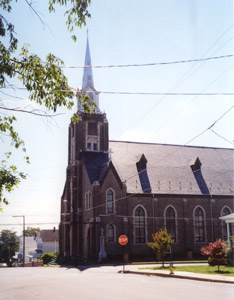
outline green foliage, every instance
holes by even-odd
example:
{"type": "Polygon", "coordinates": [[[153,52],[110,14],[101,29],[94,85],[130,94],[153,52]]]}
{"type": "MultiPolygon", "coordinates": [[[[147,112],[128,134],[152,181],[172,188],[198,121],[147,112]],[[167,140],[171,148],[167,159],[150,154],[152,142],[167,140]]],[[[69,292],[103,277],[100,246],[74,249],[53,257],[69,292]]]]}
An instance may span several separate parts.
{"type": "Polygon", "coordinates": [[[228,250],[227,254],[228,264],[233,267],[234,267],[234,238],[232,235],[230,238],[230,248],[228,250]]]}
{"type": "Polygon", "coordinates": [[[14,253],[19,250],[19,239],[16,234],[17,233],[10,230],[3,230],[1,231],[0,244],[0,260],[1,262],[5,262],[9,265],[10,265],[12,261],[12,257],[16,254],[14,253]]]}
{"type": "Polygon", "coordinates": [[[29,237],[30,236],[36,236],[39,231],[40,233],[40,228],[28,227],[27,228],[25,231],[25,236],[29,237]]]}
{"type": "MultiPolygon", "coordinates": [[[[6,154],[5,152],[5,159],[1,161],[0,172],[0,211],[2,211],[2,208],[1,203],[8,204],[8,200],[4,197],[3,196],[4,191],[10,192],[14,190],[15,187],[19,184],[21,179],[25,179],[27,175],[21,172],[18,172],[17,167],[14,165],[7,166],[7,161],[10,157],[11,156],[11,152],[7,152],[6,154]]],[[[24,141],[20,138],[18,134],[14,129],[13,124],[16,120],[17,119],[13,116],[7,117],[1,117],[0,115],[0,133],[10,136],[11,140],[11,145],[15,147],[17,149],[21,147],[22,150],[25,154],[26,150],[24,146],[24,141]]],[[[24,159],[25,159],[28,164],[29,162],[29,157],[25,155],[24,159]]]]}
{"type": "MultiPolygon", "coordinates": [[[[63,62],[53,54],[48,54],[44,62],[35,54],[31,54],[27,46],[22,47],[19,57],[14,57],[18,44],[13,24],[9,22],[7,16],[12,10],[12,3],[17,3],[17,0],[0,0],[0,6],[1,10],[0,17],[0,35],[2,38],[0,42],[0,88],[4,88],[9,83],[9,79],[17,79],[21,81],[29,93],[29,99],[36,102],[49,110],[56,112],[59,107],[65,107],[70,110],[74,105],[73,97],[75,92],[69,87],[68,82],[61,68],[63,62]]],[[[90,16],[88,10],[91,0],[48,0],[48,7],[50,12],[55,12],[55,4],[68,8],[65,12],[67,28],[69,32],[73,32],[75,27],[80,27],[86,24],[86,18],[90,16]]],[[[11,192],[19,184],[21,180],[26,178],[26,174],[18,171],[15,165],[8,166],[8,159],[11,155],[10,152],[6,154],[6,159],[1,162],[0,169],[0,210],[2,210],[1,203],[8,204],[7,199],[3,197],[3,191],[11,192]]],[[[3,135],[9,136],[11,140],[11,145],[17,149],[21,148],[23,152],[26,152],[24,142],[19,136],[14,128],[15,116],[0,116],[0,137],[3,135]]],[[[94,105],[86,95],[79,95],[85,112],[91,113],[90,103],[94,105]]],[[[32,2],[26,1],[26,2],[38,18],[41,20],[38,14],[33,8],[32,2]]],[[[78,122],[78,115],[75,113],[71,121],[78,122]]],[[[25,156],[26,163],[29,163],[29,157],[25,156]]],[[[73,40],[76,40],[76,36],[72,35],[73,40]]],[[[0,107],[0,109],[8,109],[5,107],[0,107]]]]}
{"type": "Polygon", "coordinates": [[[174,242],[170,234],[167,233],[167,229],[165,228],[161,229],[159,231],[152,235],[153,242],[149,242],[148,245],[151,248],[157,253],[159,254],[162,260],[162,265],[164,268],[164,260],[166,252],[170,249],[170,247],[174,242]]]}
{"type": "MultiPolygon", "coordinates": [[[[91,0],[49,0],[49,11],[51,12],[55,12],[55,4],[59,4],[61,6],[65,6],[70,3],[71,7],[67,10],[66,9],[65,16],[67,17],[66,24],[69,32],[73,32],[75,27],[81,27],[86,24],[86,18],[91,17],[90,13],[88,12],[88,8],[91,3],[91,0]]],[[[75,42],[77,39],[75,35],[72,35],[72,38],[75,42]]]]}
{"type": "Polygon", "coordinates": [[[221,239],[217,239],[214,243],[208,243],[210,244],[201,248],[201,254],[204,255],[208,256],[208,261],[209,265],[214,266],[218,266],[218,270],[219,270],[219,266],[223,265],[227,265],[227,252],[228,250],[226,242],[222,241],[221,239]]]}
{"type": "Polygon", "coordinates": [[[57,256],[58,258],[58,253],[56,252],[51,252],[49,253],[45,253],[40,256],[40,259],[43,260],[43,264],[49,264],[53,262],[56,262],[57,256]]]}

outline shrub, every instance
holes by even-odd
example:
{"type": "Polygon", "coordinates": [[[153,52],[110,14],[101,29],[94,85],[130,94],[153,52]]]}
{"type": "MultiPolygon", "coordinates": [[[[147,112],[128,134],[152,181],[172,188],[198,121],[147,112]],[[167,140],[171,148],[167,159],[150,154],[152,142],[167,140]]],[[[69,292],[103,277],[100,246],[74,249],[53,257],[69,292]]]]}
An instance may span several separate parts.
{"type": "Polygon", "coordinates": [[[51,252],[49,253],[45,253],[40,256],[40,259],[43,260],[43,264],[48,264],[52,262],[54,262],[55,263],[58,256],[58,253],[56,252],[51,252]]]}
{"type": "Polygon", "coordinates": [[[201,254],[203,255],[207,255],[208,257],[208,261],[209,265],[214,266],[218,266],[218,272],[219,270],[220,265],[227,265],[227,258],[228,248],[226,242],[222,241],[221,239],[217,239],[214,243],[210,243],[210,244],[201,248],[201,254]]]}

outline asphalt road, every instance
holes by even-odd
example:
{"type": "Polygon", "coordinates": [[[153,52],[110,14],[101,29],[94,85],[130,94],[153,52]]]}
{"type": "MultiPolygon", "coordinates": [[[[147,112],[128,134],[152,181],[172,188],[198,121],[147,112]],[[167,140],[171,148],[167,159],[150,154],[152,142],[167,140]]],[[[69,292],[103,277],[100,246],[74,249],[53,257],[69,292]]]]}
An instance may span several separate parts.
{"type": "Polygon", "coordinates": [[[127,274],[117,274],[121,267],[105,266],[100,267],[92,267],[85,269],[50,267],[18,268],[4,268],[0,269],[0,300],[32,300],[36,299],[45,300],[62,300],[67,299],[71,300],[75,299],[82,300],[132,300],[156,299],[169,300],[175,299],[182,300],[191,300],[195,299],[218,300],[222,299],[229,300],[234,300],[234,290],[233,285],[229,284],[196,281],[190,280],[139,275],[127,274]]]}

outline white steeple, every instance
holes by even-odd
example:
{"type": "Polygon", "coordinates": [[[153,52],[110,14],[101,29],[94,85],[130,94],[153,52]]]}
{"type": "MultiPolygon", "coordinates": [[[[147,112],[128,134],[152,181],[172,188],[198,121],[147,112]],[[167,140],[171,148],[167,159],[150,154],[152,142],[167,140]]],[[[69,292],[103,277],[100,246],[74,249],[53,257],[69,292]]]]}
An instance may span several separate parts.
{"type": "MultiPolygon", "coordinates": [[[[87,94],[93,102],[95,102],[97,106],[96,109],[97,112],[99,112],[99,93],[94,87],[93,75],[92,70],[92,66],[90,52],[89,46],[88,33],[87,35],[86,51],[85,58],[85,66],[83,74],[82,91],[83,94],[87,94]]],[[[79,99],[78,102],[78,110],[83,110],[83,108],[81,107],[79,107],[79,99]]],[[[91,108],[93,107],[91,104],[91,108]]]]}

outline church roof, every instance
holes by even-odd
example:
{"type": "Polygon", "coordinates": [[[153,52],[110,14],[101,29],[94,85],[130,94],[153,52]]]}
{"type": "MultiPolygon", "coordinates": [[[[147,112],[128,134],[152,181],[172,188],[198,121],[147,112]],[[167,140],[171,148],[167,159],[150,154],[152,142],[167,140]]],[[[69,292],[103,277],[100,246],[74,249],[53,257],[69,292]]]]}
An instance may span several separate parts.
{"type": "Polygon", "coordinates": [[[102,180],[107,168],[108,164],[108,153],[106,152],[86,151],[82,151],[81,154],[81,158],[85,166],[91,185],[94,181],[100,181],[102,180]]]}
{"type": "Polygon", "coordinates": [[[132,193],[148,193],[146,192],[165,194],[192,194],[233,195],[233,149],[204,147],[171,145],[165,144],[156,144],[129,142],[113,141],[109,141],[109,147],[112,154],[112,161],[122,181],[126,181],[127,188],[127,192],[132,193]],[[142,178],[142,173],[146,170],[140,170],[137,166],[139,159],[143,154],[146,161],[146,169],[147,173],[144,177],[147,175],[149,181],[147,190],[144,191],[144,183],[141,182],[142,178]]]}

